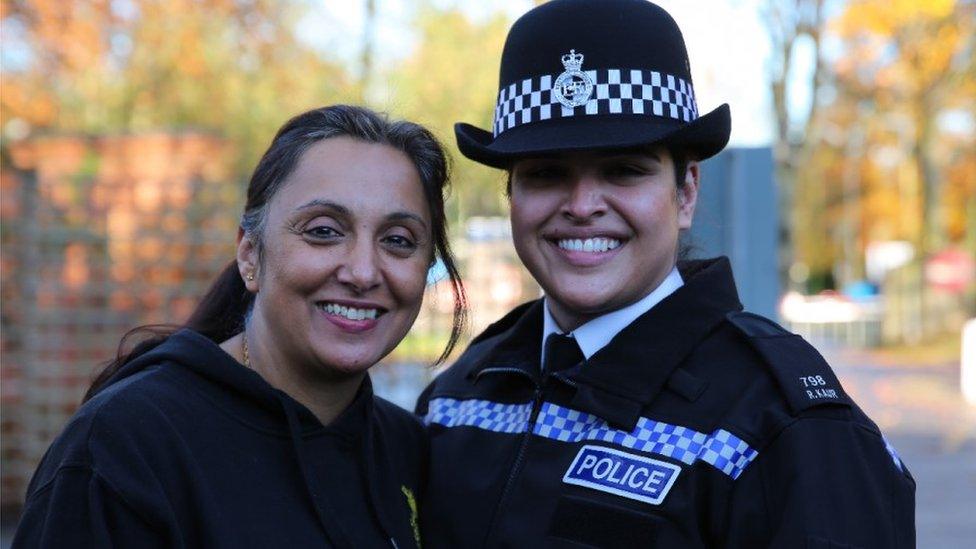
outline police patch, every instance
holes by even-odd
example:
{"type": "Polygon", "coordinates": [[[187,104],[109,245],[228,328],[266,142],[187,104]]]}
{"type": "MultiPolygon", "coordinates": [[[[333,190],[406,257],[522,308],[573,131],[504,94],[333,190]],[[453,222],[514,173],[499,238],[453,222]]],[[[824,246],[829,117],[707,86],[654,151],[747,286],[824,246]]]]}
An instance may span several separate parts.
{"type": "Polygon", "coordinates": [[[681,468],[673,464],[600,446],[586,445],[580,449],[563,478],[563,482],[588,488],[656,505],[661,503],[676,480],[681,468]]]}

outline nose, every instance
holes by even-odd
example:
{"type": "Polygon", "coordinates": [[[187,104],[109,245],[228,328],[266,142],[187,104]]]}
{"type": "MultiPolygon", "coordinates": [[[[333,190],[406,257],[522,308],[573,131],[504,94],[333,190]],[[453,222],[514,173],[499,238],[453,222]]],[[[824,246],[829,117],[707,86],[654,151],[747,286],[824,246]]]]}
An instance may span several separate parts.
{"type": "Polygon", "coordinates": [[[379,286],[381,282],[381,273],[378,263],[377,250],[368,239],[362,239],[351,247],[345,260],[337,271],[337,280],[357,294],[363,294],[379,286]]]}
{"type": "Polygon", "coordinates": [[[606,204],[603,196],[601,183],[595,174],[585,173],[579,175],[568,183],[569,185],[568,193],[562,207],[562,215],[572,221],[578,222],[585,221],[591,218],[599,217],[606,213],[606,204]]]}

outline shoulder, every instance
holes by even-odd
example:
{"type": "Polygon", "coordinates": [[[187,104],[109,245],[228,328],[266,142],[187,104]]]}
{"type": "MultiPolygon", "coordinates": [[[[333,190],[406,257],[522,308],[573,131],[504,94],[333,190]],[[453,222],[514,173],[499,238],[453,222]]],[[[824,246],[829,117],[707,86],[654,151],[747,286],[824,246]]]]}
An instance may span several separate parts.
{"type": "Polygon", "coordinates": [[[486,340],[497,338],[501,336],[512,328],[530,309],[542,300],[534,300],[519,305],[514,308],[497,321],[491,324],[472,340],[470,346],[475,346],[486,340]]]}
{"type": "Polygon", "coordinates": [[[808,342],[767,318],[748,312],[732,312],[699,346],[684,366],[705,381],[707,388],[693,408],[703,414],[713,414],[706,423],[731,432],[761,454],[772,445],[805,444],[803,455],[816,456],[812,449],[822,446],[821,441],[832,441],[838,452],[851,452],[862,445],[861,441],[871,441],[870,450],[874,462],[885,461],[899,463],[897,456],[884,439],[877,425],[863,412],[846,392],[826,359],[808,342]]]}
{"type": "Polygon", "coordinates": [[[381,427],[390,429],[406,437],[413,438],[422,437],[424,433],[424,426],[418,417],[397,405],[381,397],[373,395],[373,412],[375,421],[379,423],[381,427]]]}
{"type": "Polygon", "coordinates": [[[403,457],[416,458],[425,460],[428,449],[428,437],[426,427],[419,417],[393,403],[377,396],[373,396],[372,417],[374,428],[385,445],[394,449],[394,453],[399,454],[403,457]]]}
{"type": "Polygon", "coordinates": [[[384,449],[384,453],[394,457],[400,472],[416,482],[421,478],[429,453],[429,444],[426,428],[419,417],[380,397],[374,395],[372,410],[373,438],[384,449]]]}
{"type": "Polygon", "coordinates": [[[133,458],[150,451],[143,442],[162,437],[166,423],[166,413],[161,407],[166,391],[176,392],[175,384],[161,376],[157,367],[150,367],[106,388],[82,405],[50,446],[39,466],[28,490],[28,496],[42,489],[62,471],[83,469],[109,479],[128,469],[136,469],[143,460],[133,458]]]}
{"type": "Polygon", "coordinates": [[[481,365],[484,361],[501,343],[510,340],[520,321],[527,317],[533,308],[539,304],[541,300],[535,300],[519,305],[510,311],[497,321],[491,324],[475,337],[457,360],[448,368],[438,376],[435,382],[441,384],[466,377],[474,369],[481,365]]]}
{"type": "Polygon", "coordinates": [[[703,415],[700,419],[711,425],[717,424],[749,440],[751,445],[760,446],[776,437],[784,429],[800,419],[811,418],[839,419],[846,423],[856,423],[876,432],[877,428],[847,394],[828,362],[811,344],[769,319],[752,313],[731,312],[696,348],[681,368],[701,380],[706,387],[699,401],[691,405],[692,413],[703,415]]]}
{"type": "Polygon", "coordinates": [[[799,414],[809,409],[827,405],[850,406],[854,404],[844,391],[832,369],[822,355],[809,343],[799,336],[788,331],[770,319],[749,312],[733,312],[726,316],[729,323],[746,343],[758,356],[763,367],[773,378],[792,413],[799,414]]]}
{"type": "Polygon", "coordinates": [[[523,319],[529,317],[533,307],[539,304],[541,300],[535,300],[520,305],[510,311],[497,321],[491,324],[480,333],[473,338],[459,358],[448,367],[439,372],[418,397],[414,412],[422,416],[428,414],[428,402],[435,396],[445,396],[458,397],[469,393],[478,368],[485,363],[496,350],[499,344],[511,338],[512,334],[523,319]]]}

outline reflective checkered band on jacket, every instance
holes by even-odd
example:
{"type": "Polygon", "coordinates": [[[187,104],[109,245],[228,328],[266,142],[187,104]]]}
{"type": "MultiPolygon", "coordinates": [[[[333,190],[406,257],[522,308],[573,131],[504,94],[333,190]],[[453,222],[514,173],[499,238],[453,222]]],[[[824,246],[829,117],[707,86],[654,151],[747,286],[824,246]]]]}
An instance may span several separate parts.
{"type": "Polygon", "coordinates": [[[483,400],[459,400],[448,398],[438,398],[430,401],[425,421],[429,424],[434,423],[448,427],[471,426],[486,430],[507,433],[521,433],[526,431],[531,413],[531,403],[510,404],[500,403],[483,400]]]}
{"type": "MultiPolygon", "coordinates": [[[[733,479],[737,479],[759,453],[730,432],[720,429],[709,435],[688,428],[655,421],[648,418],[640,418],[632,431],[628,432],[611,428],[599,417],[546,402],[542,405],[531,432],[535,435],[564,442],[600,441],[644,452],[666,456],[690,465],[697,461],[702,461],[718,469],[733,479]]],[[[426,421],[450,427],[465,425],[493,431],[511,433],[526,432],[532,404],[504,404],[481,400],[461,400],[438,398],[430,401],[426,421]]]]}
{"type": "Polygon", "coordinates": [[[904,472],[904,468],[903,463],[900,458],[895,449],[890,443],[887,438],[882,435],[882,438],[885,445],[886,450],[891,457],[895,465],[900,471],[904,472]]]}
{"type": "Polygon", "coordinates": [[[653,453],[673,458],[690,465],[697,461],[703,461],[715,467],[734,479],[739,477],[747,465],[759,454],[746,443],[729,432],[721,429],[709,435],[688,428],[655,421],[647,418],[639,418],[634,430],[627,432],[611,428],[599,417],[549,403],[543,403],[532,433],[549,438],[569,442],[592,440],[606,442],[649,453],[653,453]]]}
{"type": "Polygon", "coordinates": [[[679,77],[655,71],[604,69],[583,71],[594,83],[592,94],[586,103],[574,108],[568,108],[560,104],[552,92],[552,88],[557,76],[547,75],[523,80],[509,85],[500,91],[495,111],[493,132],[496,137],[505,131],[520,125],[549,119],[585,115],[634,114],[664,117],[689,122],[699,118],[692,85],[679,77]]]}

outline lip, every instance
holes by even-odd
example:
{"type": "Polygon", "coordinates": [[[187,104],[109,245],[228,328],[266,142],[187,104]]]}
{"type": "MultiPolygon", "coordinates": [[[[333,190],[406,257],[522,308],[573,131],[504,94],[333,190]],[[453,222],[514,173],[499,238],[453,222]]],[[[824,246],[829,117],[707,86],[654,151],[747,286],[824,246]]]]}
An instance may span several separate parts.
{"type": "Polygon", "coordinates": [[[325,319],[343,331],[350,333],[360,333],[368,331],[372,329],[378,324],[379,320],[389,309],[372,302],[338,299],[324,299],[316,301],[316,307],[325,319]],[[377,309],[377,316],[373,319],[369,319],[353,320],[346,317],[335,314],[329,314],[321,306],[325,304],[333,304],[360,309],[377,309]]]}

